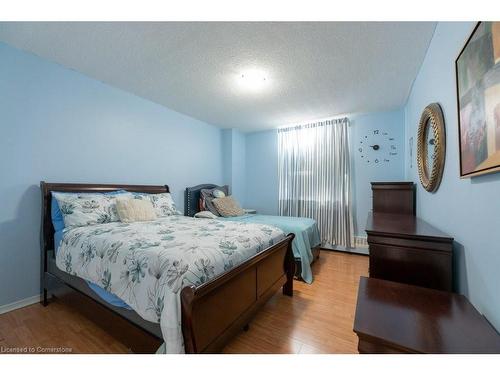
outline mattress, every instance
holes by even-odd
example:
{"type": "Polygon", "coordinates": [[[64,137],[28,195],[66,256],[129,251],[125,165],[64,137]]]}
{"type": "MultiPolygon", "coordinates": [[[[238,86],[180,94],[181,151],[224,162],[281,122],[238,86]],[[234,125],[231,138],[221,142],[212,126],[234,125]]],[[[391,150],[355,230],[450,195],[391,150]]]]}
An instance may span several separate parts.
{"type": "Polygon", "coordinates": [[[256,254],[281,241],[285,236],[283,231],[273,226],[244,222],[222,222],[218,220],[201,220],[175,215],[148,222],[125,223],[117,222],[74,228],[65,231],[56,256],[56,264],[59,269],[69,274],[91,282],[108,292],[114,294],[128,305],[142,318],[150,322],[159,323],[165,343],[166,353],[180,353],[184,352],[181,325],[180,290],[189,285],[200,285],[231,269],[256,254]]]}
{"type": "Polygon", "coordinates": [[[296,217],[278,216],[253,214],[244,215],[235,217],[219,218],[225,221],[233,221],[271,225],[277,227],[286,233],[292,233],[296,236],[292,243],[293,251],[295,257],[300,259],[302,267],[302,271],[301,276],[304,281],[308,283],[312,283],[313,279],[311,267],[313,260],[312,248],[320,245],[321,241],[318,227],[315,220],[308,218],[296,217]]]}

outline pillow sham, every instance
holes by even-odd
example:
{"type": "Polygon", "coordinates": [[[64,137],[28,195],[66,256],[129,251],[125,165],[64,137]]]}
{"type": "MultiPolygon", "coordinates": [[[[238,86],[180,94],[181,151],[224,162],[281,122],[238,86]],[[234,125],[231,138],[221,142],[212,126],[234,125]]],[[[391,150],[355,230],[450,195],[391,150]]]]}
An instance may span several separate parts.
{"type": "Polygon", "coordinates": [[[218,189],[214,189],[212,195],[216,198],[221,198],[226,196],[226,195],[223,191],[218,189]]]}
{"type": "Polygon", "coordinates": [[[127,223],[141,221],[151,221],[156,219],[157,217],[155,210],[150,200],[146,199],[141,199],[121,198],[116,200],[116,207],[117,211],[120,221],[127,223]]]}
{"type": "Polygon", "coordinates": [[[193,216],[196,218],[214,219],[218,217],[214,215],[214,214],[209,211],[201,211],[197,213],[193,216]]]}
{"type": "Polygon", "coordinates": [[[177,210],[175,203],[172,198],[170,193],[160,193],[156,194],[140,193],[133,193],[133,197],[136,199],[148,199],[151,203],[156,213],[157,217],[163,217],[173,215],[181,215],[180,211],[177,210]]]}
{"type": "MultiPolygon", "coordinates": [[[[52,191],[51,207],[51,217],[55,233],[56,232],[61,231],[65,228],[63,216],[61,212],[57,201],[52,194],[57,193],[52,191]]],[[[112,192],[100,193],[106,195],[112,195],[131,194],[124,190],[110,191],[112,192]]],[[[75,194],[73,193],[65,193],[61,192],[58,194],[75,194]]],[[[83,194],[98,194],[96,193],[80,193],[83,194]]]]}
{"type": "Polygon", "coordinates": [[[130,193],[125,193],[117,195],[113,195],[100,193],[63,193],[53,192],[52,195],[56,200],[63,218],[65,228],[72,227],[76,227],[92,225],[120,221],[116,209],[116,201],[117,197],[122,197],[130,193]]]}
{"type": "MultiPolygon", "coordinates": [[[[217,209],[212,202],[215,198],[214,193],[215,189],[221,192],[226,196],[230,195],[228,190],[229,190],[227,185],[223,186],[217,187],[210,189],[201,189],[200,194],[201,199],[200,206],[200,210],[207,210],[211,212],[217,216],[221,216],[217,209]]],[[[219,192],[215,194],[221,195],[219,192]]]]}
{"type": "Polygon", "coordinates": [[[218,211],[223,217],[227,217],[240,216],[245,214],[245,211],[241,207],[237,201],[231,196],[226,197],[218,198],[213,199],[212,203],[214,204],[218,211]]]}
{"type": "Polygon", "coordinates": [[[205,205],[205,199],[204,199],[200,197],[199,200],[198,204],[198,208],[199,212],[208,211],[205,205]]]}

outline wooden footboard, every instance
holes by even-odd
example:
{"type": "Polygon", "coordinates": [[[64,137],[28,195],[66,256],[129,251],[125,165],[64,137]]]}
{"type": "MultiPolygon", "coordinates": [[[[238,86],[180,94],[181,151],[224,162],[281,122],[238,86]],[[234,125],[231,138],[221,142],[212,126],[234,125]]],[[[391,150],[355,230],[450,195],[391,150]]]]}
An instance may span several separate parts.
{"type": "Polygon", "coordinates": [[[294,235],[290,233],[283,241],[249,259],[237,267],[232,269],[209,282],[197,287],[192,286],[186,287],[181,291],[182,317],[183,334],[186,353],[212,353],[220,351],[230,338],[246,326],[262,305],[282,286],[284,295],[293,296],[293,280],[295,264],[291,245],[294,235]]]}

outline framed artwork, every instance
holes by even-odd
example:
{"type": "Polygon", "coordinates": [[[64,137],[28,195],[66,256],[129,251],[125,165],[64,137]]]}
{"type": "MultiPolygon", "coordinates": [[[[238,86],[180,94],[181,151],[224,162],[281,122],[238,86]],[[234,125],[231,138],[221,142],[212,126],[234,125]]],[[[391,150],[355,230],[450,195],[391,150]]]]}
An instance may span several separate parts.
{"type": "Polygon", "coordinates": [[[500,22],[480,22],[476,26],[456,60],[456,75],[458,110],[459,128],[460,176],[464,178],[492,172],[500,171],[500,22]]]}

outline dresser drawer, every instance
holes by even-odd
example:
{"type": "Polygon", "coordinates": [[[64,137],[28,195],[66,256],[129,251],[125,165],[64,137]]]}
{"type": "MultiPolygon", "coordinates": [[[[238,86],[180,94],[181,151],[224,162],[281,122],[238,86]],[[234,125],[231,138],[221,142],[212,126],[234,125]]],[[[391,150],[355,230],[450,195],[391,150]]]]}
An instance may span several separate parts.
{"type": "Polygon", "coordinates": [[[367,238],[368,244],[390,245],[398,247],[407,247],[414,248],[427,249],[435,251],[443,251],[452,252],[452,242],[449,241],[445,242],[423,239],[412,239],[393,237],[386,236],[374,235],[369,234],[367,238]]]}
{"type": "Polygon", "coordinates": [[[409,284],[448,291],[452,291],[452,259],[451,252],[429,250],[420,248],[405,247],[386,245],[381,245],[372,243],[369,245],[370,255],[370,263],[369,267],[370,277],[384,279],[409,284]]]}

